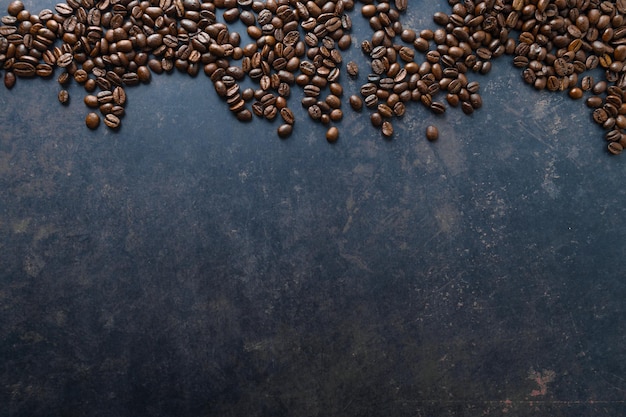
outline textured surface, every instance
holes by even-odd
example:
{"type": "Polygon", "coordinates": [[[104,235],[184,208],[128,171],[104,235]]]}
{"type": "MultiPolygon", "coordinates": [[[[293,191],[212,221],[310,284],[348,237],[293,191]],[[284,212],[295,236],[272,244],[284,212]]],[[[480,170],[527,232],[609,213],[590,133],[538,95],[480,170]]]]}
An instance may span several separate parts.
{"type": "MultiPolygon", "coordinates": [[[[363,115],[346,110],[338,143],[326,144],[323,126],[310,124],[298,104],[298,91],[290,102],[298,119],[291,139],[276,138],[277,123],[237,124],[204,77],[156,76],[150,86],[130,89],[127,113],[119,133],[86,130],[81,89],[71,88],[72,104],[67,108],[57,104],[55,81],[29,80],[0,93],[0,286],[0,416],[168,416],[172,415],[251,416],[499,416],[506,412],[516,416],[614,416],[626,413],[625,284],[626,193],[623,184],[625,158],[608,156],[599,129],[592,125],[587,108],[561,94],[538,93],[524,85],[507,57],[502,57],[488,77],[478,76],[485,106],[469,118],[456,109],[436,118],[418,105],[410,106],[392,141],[384,141],[363,115]],[[429,123],[439,126],[440,141],[427,143],[423,132],[429,123]]],[[[417,29],[429,27],[434,5],[413,8],[405,23],[417,29]]],[[[359,82],[344,80],[346,90],[357,89],[359,82]]],[[[345,55],[361,59],[358,49],[345,55]]]]}

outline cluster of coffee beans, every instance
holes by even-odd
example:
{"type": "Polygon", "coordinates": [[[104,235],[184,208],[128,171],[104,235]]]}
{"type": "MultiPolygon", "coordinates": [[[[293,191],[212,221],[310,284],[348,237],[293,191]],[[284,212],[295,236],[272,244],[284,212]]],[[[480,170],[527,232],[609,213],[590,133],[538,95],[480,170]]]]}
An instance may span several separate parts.
{"type": "MultiPolygon", "coordinates": [[[[102,122],[111,129],[119,129],[125,109],[127,87],[149,82],[152,75],[177,70],[194,76],[203,71],[236,118],[245,123],[255,116],[272,121],[280,117],[282,121],[276,132],[282,139],[292,135],[295,113],[287,106],[293,85],[303,89],[302,105],[311,119],[329,126],[326,137],[332,143],[340,137],[336,124],[343,119],[341,74],[344,69],[350,78],[364,78],[359,91],[350,95],[349,104],[354,111],[370,110],[370,121],[386,137],[394,136],[393,119],[403,117],[410,102],[420,103],[436,114],[444,114],[448,107],[459,107],[467,115],[482,107],[479,82],[468,79],[470,73],[485,74],[490,71],[493,59],[506,54],[513,57],[513,65],[521,69],[523,80],[540,90],[567,91],[574,100],[590,94],[585,103],[593,109],[593,119],[608,131],[609,151],[618,155],[626,145],[626,31],[626,0],[448,0],[452,11],[435,13],[432,20],[440,27],[418,31],[402,25],[400,17],[408,9],[408,0],[359,0],[361,16],[367,20],[373,33],[359,45],[369,60],[368,71],[361,71],[354,61],[343,63],[342,52],[352,46],[350,11],[355,8],[355,0],[70,0],[35,14],[28,12],[20,0],[11,1],[0,25],[0,57],[6,88],[13,88],[17,78],[52,77],[57,68],[62,70],[57,79],[62,88],[58,95],[60,103],[69,103],[68,83],[73,81],[85,87],[84,103],[94,110],[86,116],[86,125],[93,130],[102,122]],[[599,67],[604,70],[603,79],[597,81],[584,73],[599,67]],[[230,29],[236,21],[244,24],[246,35],[230,29]],[[242,86],[246,79],[256,88],[242,86]]],[[[425,137],[435,141],[439,135],[435,126],[429,126],[425,137]]]]}

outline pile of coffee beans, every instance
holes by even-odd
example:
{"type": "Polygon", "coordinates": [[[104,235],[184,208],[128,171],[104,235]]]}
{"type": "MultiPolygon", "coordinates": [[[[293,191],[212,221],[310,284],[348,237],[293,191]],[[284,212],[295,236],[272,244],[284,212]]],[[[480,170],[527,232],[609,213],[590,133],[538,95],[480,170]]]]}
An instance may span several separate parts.
{"type": "MultiPolygon", "coordinates": [[[[91,130],[103,125],[118,130],[125,113],[127,87],[149,83],[153,75],[176,70],[194,76],[203,71],[237,120],[247,122],[256,117],[281,121],[276,133],[282,138],[291,136],[296,117],[288,105],[293,86],[303,89],[302,105],[311,119],[328,126],[326,138],[331,143],[339,139],[338,125],[343,116],[342,72],[362,81],[359,92],[350,92],[349,105],[356,113],[368,108],[371,123],[388,139],[394,135],[394,120],[403,117],[410,102],[419,103],[440,116],[452,106],[469,115],[482,106],[479,83],[469,78],[473,74],[488,74],[494,59],[507,54],[525,82],[540,90],[567,92],[572,99],[583,99],[592,110],[592,119],[606,130],[609,153],[620,154],[626,145],[626,0],[447,0],[452,10],[433,14],[434,28],[419,31],[402,25],[401,17],[408,7],[408,0],[69,0],[31,15],[20,0],[11,1],[0,24],[0,63],[4,70],[4,85],[11,89],[19,78],[52,77],[58,68],[59,102],[69,103],[68,83],[82,84],[86,92],[83,103],[91,109],[84,122],[91,130]],[[351,39],[352,13],[356,6],[371,28],[371,36],[361,42],[351,39]],[[354,46],[359,44],[368,61],[368,69],[360,68],[355,61],[343,62],[342,52],[354,46]],[[231,29],[237,21],[245,26],[245,34],[231,29]],[[243,88],[245,79],[255,87],[243,88]],[[591,70],[603,75],[594,80],[591,70]]],[[[426,129],[427,140],[436,140],[440,134],[434,125],[426,129]]]]}

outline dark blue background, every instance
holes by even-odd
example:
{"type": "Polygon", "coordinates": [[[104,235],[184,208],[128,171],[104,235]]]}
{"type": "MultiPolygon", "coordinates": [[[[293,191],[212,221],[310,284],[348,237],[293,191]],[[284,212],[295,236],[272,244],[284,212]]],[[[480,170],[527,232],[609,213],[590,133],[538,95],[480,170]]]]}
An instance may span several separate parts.
{"type": "MultiPolygon", "coordinates": [[[[0,400],[0,416],[383,416],[568,416],[579,415],[612,416],[626,414],[625,277],[626,196],[624,178],[626,159],[608,155],[601,130],[593,124],[583,101],[572,102],[565,94],[539,93],[525,85],[508,57],[501,57],[489,76],[470,76],[481,83],[484,108],[469,117],[452,108],[442,118],[413,103],[389,142],[370,126],[367,112],[358,115],[346,107],[339,141],[331,146],[324,138],[326,128],[307,120],[296,89],[290,103],[298,118],[292,138],[277,139],[275,122],[237,123],[203,74],[194,79],[179,74],[155,76],[150,85],[129,89],[127,115],[119,132],[85,129],[81,88],[71,87],[72,103],[66,108],[56,102],[58,86],[54,80],[19,80],[14,90],[0,92],[0,400]],[[427,143],[423,130],[434,123],[441,131],[439,142],[427,143]]],[[[449,6],[416,2],[402,22],[416,30],[432,26],[430,15],[449,6]]],[[[356,46],[370,32],[357,10],[353,15],[356,46]]],[[[347,94],[358,90],[361,80],[342,80],[347,94]]],[[[355,47],[343,57],[366,63],[355,47]]],[[[26,5],[33,12],[52,5],[26,5]]]]}

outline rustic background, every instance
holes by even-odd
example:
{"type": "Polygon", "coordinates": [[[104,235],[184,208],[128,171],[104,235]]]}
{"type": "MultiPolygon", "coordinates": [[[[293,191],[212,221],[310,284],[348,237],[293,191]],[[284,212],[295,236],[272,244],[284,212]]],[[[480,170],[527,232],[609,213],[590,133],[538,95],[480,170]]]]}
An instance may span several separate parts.
{"type": "MultiPolygon", "coordinates": [[[[19,80],[13,91],[0,91],[0,416],[382,416],[570,416],[575,415],[616,416],[626,412],[625,250],[626,226],[625,157],[612,157],[582,101],[573,102],[564,94],[539,93],[523,84],[509,57],[501,57],[489,76],[472,76],[481,83],[484,107],[469,118],[453,108],[442,118],[412,104],[389,142],[370,126],[367,113],[355,114],[346,107],[339,141],[332,146],[324,140],[325,127],[307,121],[296,90],[290,103],[298,118],[292,138],[281,140],[274,134],[278,124],[257,120],[247,125],[236,123],[203,74],[193,79],[179,74],[155,76],[151,85],[128,89],[129,102],[120,132],[86,130],[82,89],[71,87],[71,104],[65,108],[55,101],[59,86],[52,80],[19,80]],[[439,142],[427,143],[423,130],[434,123],[441,131],[439,142]]],[[[432,26],[430,15],[449,8],[443,1],[412,4],[404,24],[417,30],[432,26]]],[[[356,46],[370,31],[357,13],[353,13],[356,46]]],[[[356,91],[362,80],[344,80],[345,93],[356,91]]],[[[53,4],[25,1],[28,9],[36,12],[53,4]]],[[[366,63],[356,47],[343,57],[366,63]]]]}

